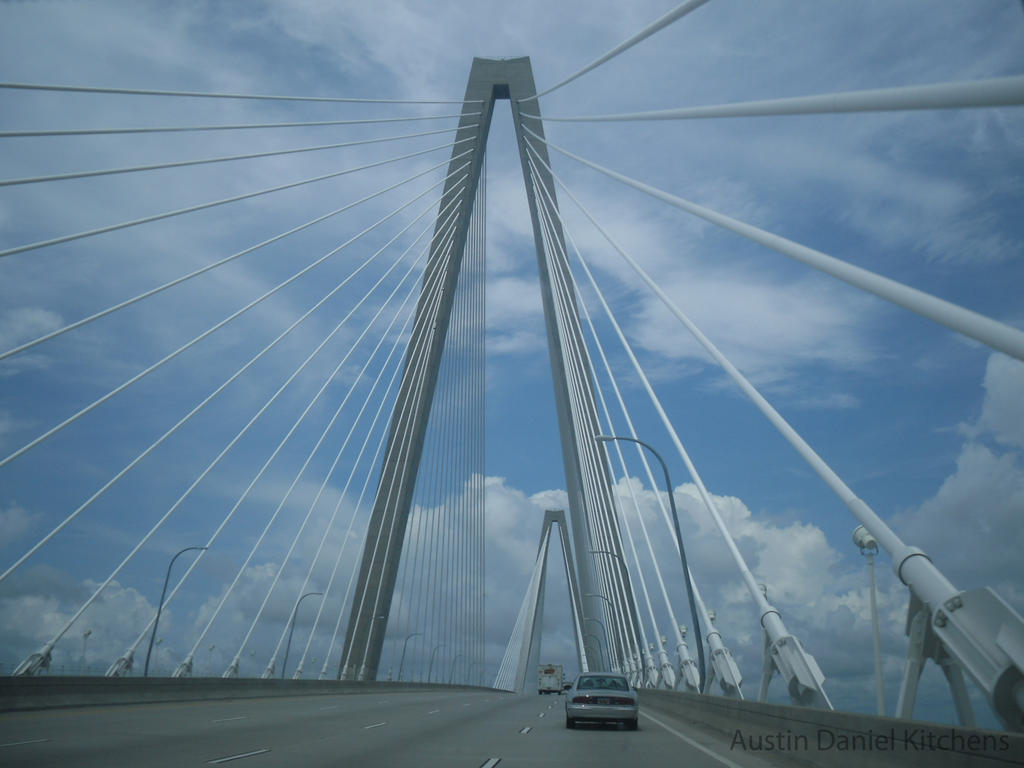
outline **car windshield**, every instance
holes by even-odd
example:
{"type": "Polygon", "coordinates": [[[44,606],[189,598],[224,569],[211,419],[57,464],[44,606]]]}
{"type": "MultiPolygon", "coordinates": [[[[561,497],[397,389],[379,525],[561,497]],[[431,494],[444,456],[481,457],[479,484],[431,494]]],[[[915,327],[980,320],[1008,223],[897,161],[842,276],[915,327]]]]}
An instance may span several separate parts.
{"type": "Polygon", "coordinates": [[[579,683],[578,688],[582,690],[591,689],[622,690],[629,690],[629,686],[625,678],[617,677],[583,677],[579,683]]]}

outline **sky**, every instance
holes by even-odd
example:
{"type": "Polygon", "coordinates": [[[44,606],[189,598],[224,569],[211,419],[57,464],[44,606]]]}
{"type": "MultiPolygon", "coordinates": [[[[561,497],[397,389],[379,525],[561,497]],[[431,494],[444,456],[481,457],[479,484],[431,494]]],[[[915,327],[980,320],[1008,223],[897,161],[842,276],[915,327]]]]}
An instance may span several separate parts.
{"type": "MultiPolygon", "coordinates": [[[[828,462],[906,543],[921,547],[959,589],[991,588],[1023,612],[1024,365],[553,154],[554,172],[828,462]]],[[[635,178],[1022,329],[1024,119],[1019,108],[670,122],[546,124],[548,140],[635,178]]],[[[472,57],[530,56],[539,89],[555,84],[673,7],[668,1],[552,3],[251,1],[247,2],[0,2],[0,81],[196,91],[461,101],[472,57]]],[[[0,362],[0,453],[11,452],[443,178],[449,148],[264,197],[0,259],[0,346],[8,349],[425,170],[423,179],[65,336],[0,362]]],[[[825,687],[837,708],[871,712],[874,707],[867,564],[851,542],[854,518],[689,336],[564,195],[562,212],[756,578],[826,675],[825,687]]],[[[1020,74],[1024,14],[1018,1],[825,3],[714,1],[540,102],[546,116],[615,113],[1020,74]]],[[[485,561],[487,670],[496,670],[529,576],[544,510],[566,504],[532,235],[507,103],[498,103],[488,144],[485,561]]],[[[8,669],[50,637],[362,294],[376,263],[236,383],[0,586],[0,662],[8,669]]],[[[399,230],[375,231],[337,258],[0,471],[0,550],[5,568],[219,383],[399,230]]],[[[0,187],[0,248],[7,248],[445,145],[448,133],[398,142],[172,170],[0,187]]],[[[158,602],[165,561],[209,533],[360,331],[347,324],[106,591],[55,651],[55,665],[79,665],[86,626],[86,662],[104,667],[139,633],[158,602]]],[[[457,114],[461,105],[352,105],[167,98],[0,90],[0,130],[302,121],[457,114]]],[[[293,148],[454,127],[447,118],[402,124],[194,133],[0,139],[4,179],[293,148]]],[[[756,698],[761,660],[758,618],[722,543],[590,289],[581,289],[641,434],[667,457],[695,578],[743,674],[746,698],[756,698]]],[[[333,410],[319,403],[163,617],[156,664],[169,670],[187,651],[333,410]]],[[[272,530],[196,659],[210,671],[226,667],[321,482],[310,473],[284,505],[288,530],[272,530]]],[[[883,552],[877,567],[887,708],[894,708],[905,652],[906,593],[883,552]]],[[[678,566],[639,464],[618,485],[634,484],[678,614],[686,603],[678,566]]],[[[542,648],[543,659],[575,666],[560,566],[552,569],[542,648]]],[[[303,581],[302,568],[292,568],[253,641],[250,674],[273,648],[303,581]]],[[[947,723],[954,717],[942,677],[931,664],[923,677],[917,715],[947,723]]],[[[438,190],[395,217],[415,235],[431,222],[438,190]]],[[[326,521],[345,479],[331,476],[315,520],[326,521]]],[[[384,664],[395,665],[397,628],[390,631],[384,664]]],[[[996,724],[975,692],[979,723],[996,724]]],[[[306,557],[317,545],[310,534],[298,542],[306,557]]],[[[415,667],[430,651],[413,643],[415,667]]],[[[340,379],[368,384],[346,367],[340,379]]],[[[345,537],[332,528],[328,550],[345,537]]]]}

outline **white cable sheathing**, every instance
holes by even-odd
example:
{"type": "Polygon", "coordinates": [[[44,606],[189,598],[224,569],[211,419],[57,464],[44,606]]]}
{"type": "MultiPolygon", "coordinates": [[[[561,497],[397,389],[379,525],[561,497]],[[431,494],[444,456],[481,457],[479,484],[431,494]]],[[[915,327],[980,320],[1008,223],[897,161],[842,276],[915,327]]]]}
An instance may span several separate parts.
{"type": "Polygon", "coordinates": [[[585,116],[523,115],[552,122],[609,122],[778,116],[884,111],[930,110],[1016,106],[1024,104],[1024,75],[990,79],[906,86],[712,105],[628,113],[585,116]]]}

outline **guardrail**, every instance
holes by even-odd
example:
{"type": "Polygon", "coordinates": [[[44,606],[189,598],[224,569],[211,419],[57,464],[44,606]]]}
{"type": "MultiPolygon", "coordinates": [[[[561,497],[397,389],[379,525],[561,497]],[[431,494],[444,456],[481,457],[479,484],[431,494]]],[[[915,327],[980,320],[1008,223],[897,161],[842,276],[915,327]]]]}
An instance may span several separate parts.
{"type": "Polygon", "coordinates": [[[960,768],[977,765],[992,768],[1024,765],[1024,735],[1001,731],[965,728],[910,720],[687,693],[644,689],[640,693],[641,711],[660,712],[723,732],[729,745],[729,755],[754,754],[767,758],[786,757],[810,765],[827,765],[831,768],[860,768],[865,765],[901,768],[916,766],[931,768],[960,768]]]}
{"type": "Polygon", "coordinates": [[[40,676],[0,678],[0,711],[26,710],[86,706],[289,696],[335,695],[424,691],[490,691],[494,689],[472,686],[404,682],[256,679],[234,678],[129,678],[40,676]]]}

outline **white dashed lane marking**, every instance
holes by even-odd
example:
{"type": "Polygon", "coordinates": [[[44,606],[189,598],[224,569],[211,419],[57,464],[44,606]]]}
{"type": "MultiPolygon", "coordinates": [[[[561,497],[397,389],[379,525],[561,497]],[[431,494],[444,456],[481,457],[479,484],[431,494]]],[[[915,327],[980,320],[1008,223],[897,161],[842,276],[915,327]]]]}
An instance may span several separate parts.
{"type": "Polygon", "coordinates": [[[14,742],[8,743],[0,744],[0,748],[16,746],[39,743],[48,742],[50,739],[37,739],[14,742]]]}

